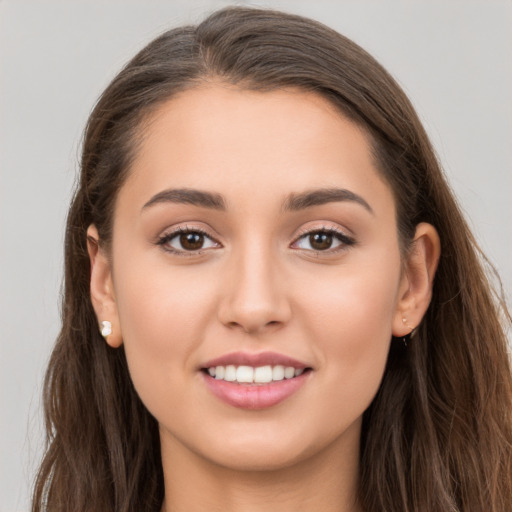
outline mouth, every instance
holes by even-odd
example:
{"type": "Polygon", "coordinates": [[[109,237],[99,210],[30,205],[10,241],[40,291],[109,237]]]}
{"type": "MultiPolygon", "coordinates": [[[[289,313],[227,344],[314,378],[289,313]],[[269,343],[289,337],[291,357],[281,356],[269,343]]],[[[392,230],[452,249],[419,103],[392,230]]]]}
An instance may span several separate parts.
{"type": "Polygon", "coordinates": [[[313,372],[314,368],[287,356],[269,352],[256,354],[240,353],[229,354],[207,362],[200,369],[206,386],[215,396],[228,405],[243,409],[256,410],[269,408],[284,401],[293,395],[306,383],[313,372]]]}
{"type": "Polygon", "coordinates": [[[202,369],[202,371],[217,380],[241,384],[245,384],[262,385],[292,379],[297,377],[312,370],[310,367],[299,367],[279,365],[267,365],[255,367],[244,365],[217,365],[202,369]]]}

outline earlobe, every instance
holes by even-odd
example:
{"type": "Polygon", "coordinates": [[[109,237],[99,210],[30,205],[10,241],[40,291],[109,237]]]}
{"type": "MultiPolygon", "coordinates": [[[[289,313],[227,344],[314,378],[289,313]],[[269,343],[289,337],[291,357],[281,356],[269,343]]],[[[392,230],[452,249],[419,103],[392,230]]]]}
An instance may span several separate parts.
{"type": "Polygon", "coordinates": [[[429,306],[432,295],[433,284],[441,249],[439,236],[435,228],[427,223],[419,223],[416,229],[413,245],[404,264],[404,270],[400,286],[397,306],[393,323],[393,336],[402,337],[411,333],[420,323],[429,306]]]}
{"type": "Polygon", "coordinates": [[[87,245],[91,268],[90,285],[90,291],[92,304],[95,311],[98,323],[98,329],[104,337],[106,341],[111,347],[116,348],[122,344],[122,338],[112,278],[111,263],[108,256],[100,246],[98,231],[94,225],[90,225],[87,231],[87,245]]]}

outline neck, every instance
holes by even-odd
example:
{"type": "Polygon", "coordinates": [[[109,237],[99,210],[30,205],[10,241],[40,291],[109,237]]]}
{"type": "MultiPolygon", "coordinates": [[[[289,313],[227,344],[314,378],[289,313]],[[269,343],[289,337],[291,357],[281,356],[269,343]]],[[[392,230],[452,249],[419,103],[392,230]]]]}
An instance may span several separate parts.
{"type": "MultiPolygon", "coordinates": [[[[322,510],[322,512],[361,512],[357,502],[359,442],[345,443],[341,440],[337,440],[312,456],[280,468],[263,470],[243,470],[224,467],[190,451],[169,434],[161,432],[162,452],[166,497],[162,512],[196,512],[213,511],[233,512],[242,510],[246,512],[293,512],[299,510],[305,512],[322,510]]],[[[355,433],[359,438],[359,428],[355,433]]]]}

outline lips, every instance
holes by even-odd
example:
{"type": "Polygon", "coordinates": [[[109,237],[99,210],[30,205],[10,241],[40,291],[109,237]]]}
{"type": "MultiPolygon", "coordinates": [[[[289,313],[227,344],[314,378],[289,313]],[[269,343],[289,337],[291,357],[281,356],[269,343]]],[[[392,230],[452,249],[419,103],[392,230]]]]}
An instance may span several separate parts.
{"type": "Polygon", "coordinates": [[[213,359],[205,363],[201,368],[206,386],[215,396],[231,406],[246,409],[262,409],[274,406],[296,393],[308,379],[312,368],[305,363],[281,354],[270,352],[256,353],[236,352],[213,359]]]}
{"type": "Polygon", "coordinates": [[[292,367],[305,369],[309,365],[288,356],[273,352],[247,353],[249,352],[234,352],[208,361],[201,367],[206,368],[231,365],[238,366],[246,366],[257,367],[271,365],[269,366],[281,365],[285,367],[292,367]]]}

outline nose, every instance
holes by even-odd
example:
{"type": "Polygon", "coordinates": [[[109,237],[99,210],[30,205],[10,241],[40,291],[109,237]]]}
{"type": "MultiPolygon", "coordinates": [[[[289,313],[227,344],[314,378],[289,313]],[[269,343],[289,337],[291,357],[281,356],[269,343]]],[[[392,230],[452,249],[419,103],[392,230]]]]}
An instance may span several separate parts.
{"type": "Polygon", "coordinates": [[[224,293],[219,305],[218,316],[222,324],[229,328],[238,329],[251,334],[261,334],[266,331],[276,329],[286,324],[291,316],[291,307],[287,296],[284,276],[276,262],[276,258],[266,251],[254,249],[254,245],[242,254],[233,255],[233,260],[223,277],[224,284],[223,289],[224,293]]]}

